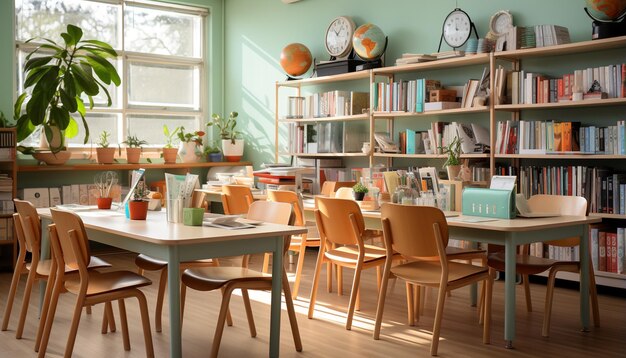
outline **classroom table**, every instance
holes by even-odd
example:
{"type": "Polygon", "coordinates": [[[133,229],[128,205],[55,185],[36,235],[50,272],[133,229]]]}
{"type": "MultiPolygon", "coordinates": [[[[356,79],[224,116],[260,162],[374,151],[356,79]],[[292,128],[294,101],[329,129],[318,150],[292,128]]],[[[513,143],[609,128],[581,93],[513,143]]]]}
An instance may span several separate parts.
{"type": "MultiPolygon", "coordinates": [[[[181,223],[167,223],[165,211],[157,212],[149,212],[146,220],[127,220],[123,212],[117,211],[96,209],[77,212],[83,221],[90,240],[121,248],[129,251],[146,254],[168,262],[168,283],[170,326],[170,357],[182,357],[180,304],[180,276],[179,263],[185,261],[255,253],[272,252],[272,277],[282,277],[283,257],[283,236],[306,233],[306,228],[266,223],[248,229],[230,230],[201,226],[186,226],[181,223]]],[[[272,279],[269,356],[279,357],[281,298],[281,279],[272,279]]],[[[42,208],[37,210],[42,219],[42,235],[44,243],[47,242],[47,226],[52,222],[49,208],[42,208]]]]}
{"type": "MultiPolygon", "coordinates": [[[[493,219],[487,222],[485,218],[466,216],[459,214],[447,217],[450,238],[478,243],[505,245],[505,320],[504,339],[506,348],[513,348],[513,341],[515,337],[515,306],[516,262],[517,246],[537,242],[541,242],[577,236],[581,237],[580,244],[580,260],[581,264],[580,285],[580,315],[582,327],[582,331],[588,331],[589,325],[589,238],[589,224],[601,222],[601,218],[584,216],[563,216],[539,218],[493,219]]],[[[379,211],[363,211],[365,226],[369,228],[382,230],[382,225],[379,211]]],[[[314,204],[305,201],[305,216],[307,220],[314,220],[314,204]]]]}

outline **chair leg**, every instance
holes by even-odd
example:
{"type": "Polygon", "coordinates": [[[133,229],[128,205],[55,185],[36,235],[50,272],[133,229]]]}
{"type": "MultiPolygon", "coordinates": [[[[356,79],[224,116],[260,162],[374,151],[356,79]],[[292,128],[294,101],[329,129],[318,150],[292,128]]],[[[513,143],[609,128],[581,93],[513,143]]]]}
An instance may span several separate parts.
{"type": "Polygon", "coordinates": [[[545,304],[543,325],[542,330],[542,337],[549,337],[549,332],[551,321],[551,313],[553,298],[555,282],[556,270],[550,269],[548,278],[548,282],[546,292],[545,304]]]}
{"type": "Polygon", "coordinates": [[[355,270],[353,282],[351,290],[349,307],[348,308],[348,313],[346,325],[346,330],[351,330],[352,322],[359,291],[361,270],[362,272],[363,261],[357,263],[355,270]]]}
{"type": "Polygon", "coordinates": [[[306,245],[302,241],[298,255],[298,260],[296,269],[295,278],[292,295],[292,299],[297,299],[298,293],[299,288],[302,274],[304,265],[306,250],[306,245]]]}
{"type": "MultiPolygon", "coordinates": [[[[311,291],[309,307],[308,314],[308,318],[312,320],[314,311],[316,298],[318,287],[319,282],[319,278],[321,271],[321,267],[323,263],[324,255],[323,246],[323,242],[320,247],[314,273],[313,280],[313,285],[311,291]]],[[[327,271],[331,271],[331,266],[329,261],[329,265],[327,265],[327,271]]]]}
{"type": "Polygon", "coordinates": [[[329,261],[328,263],[327,261],[327,291],[328,293],[332,293],[332,279],[333,269],[334,265],[329,261]]]}
{"type": "Polygon", "coordinates": [[[38,358],[44,358],[47,348],[51,331],[52,326],[54,319],[59,296],[61,292],[63,285],[62,279],[56,275],[53,286],[54,285],[50,301],[50,303],[41,340],[38,349],[38,358]]]}
{"type": "Polygon", "coordinates": [[[338,296],[342,296],[343,294],[343,267],[339,265],[335,265],[336,274],[337,278],[337,292],[338,296]]]}
{"type": "Polygon", "coordinates": [[[162,314],[165,292],[167,285],[167,268],[163,268],[161,272],[159,280],[159,285],[157,295],[157,300],[155,310],[155,328],[156,332],[162,332],[162,314]]]}
{"type": "Polygon", "coordinates": [[[409,281],[405,282],[406,288],[407,313],[407,322],[409,326],[414,326],[415,324],[415,319],[414,296],[414,284],[413,286],[409,281]]]}
{"type": "Polygon", "coordinates": [[[56,266],[53,262],[49,277],[48,278],[46,288],[44,295],[44,300],[42,306],[34,348],[35,352],[38,352],[45,325],[46,320],[48,315],[50,303],[54,286],[54,282],[56,277],[56,266]]]}
{"type": "Polygon", "coordinates": [[[378,266],[376,267],[377,283],[377,290],[380,290],[381,286],[382,274],[382,266],[378,266]]]}
{"type": "Polygon", "coordinates": [[[359,289],[358,289],[356,294],[355,311],[360,311],[360,302],[361,304],[360,295],[360,284],[358,285],[359,289]]]}
{"type": "MultiPolygon", "coordinates": [[[[116,331],[116,327],[114,315],[112,306],[111,302],[105,302],[105,313],[107,318],[107,322],[109,327],[109,331],[113,333],[114,332],[116,331]]],[[[106,333],[106,329],[105,332],[103,333],[106,333]]]]}
{"type": "Polygon", "coordinates": [[[9,322],[13,304],[20,278],[23,272],[24,267],[25,253],[23,249],[21,249],[14,271],[8,296],[3,319],[1,331],[7,331],[9,322]]]}
{"type": "Polygon", "coordinates": [[[179,286],[181,287],[180,292],[180,309],[181,325],[181,330],[183,321],[182,318],[184,315],[185,306],[186,300],[186,287],[183,283],[179,286]]]}
{"type": "MultiPolygon", "coordinates": [[[[233,324],[232,317],[230,313],[230,311],[228,308],[226,319],[227,324],[229,327],[234,325],[233,324]]],[[[221,288],[222,296],[223,296],[225,291],[223,287],[221,288]]]]}
{"type": "Polygon", "coordinates": [[[20,316],[16,333],[16,338],[21,340],[22,336],[29,305],[30,297],[31,292],[37,275],[36,271],[37,267],[37,263],[35,261],[31,266],[24,291],[21,310],[20,316]]]}
{"type": "Polygon", "coordinates": [[[423,298],[425,291],[422,287],[418,285],[414,285],[414,302],[415,322],[419,322],[420,318],[420,317],[423,313],[424,304],[422,303],[424,302],[423,298]]]}
{"type": "Polygon", "coordinates": [[[390,271],[387,266],[383,273],[382,281],[381,284],[381,288],[379,292],[377,307],[375,323],[373,337],[377,341],[379,338],[383,315],[385,301],[387,292],[390,271]]]}
{"type": "Polygon", "coordinates": [[[242,296],[249,326],[249,329],[251,337],[256,337],[257,335],[254,319],[249,298],[248,291],[249,290],[241,288],[242,294],[242,296]]]}
{"type": "Polygon", "coordinates": [[[282,284],[288,315],[290,324],[295,346],[296,347],[296,351],[301,352],[302,350],[302,343],[298,326],[291,292],[285,269],[283,272],[282,284]]]}
{"type": "Polygon", "coordinates": [[[528,312],[532,312],[532,303],[530,289],[529,280],[529,276],[527,275],[522,275],[522,282],[524,286],[524,289],[526,301],[527,310],[528,312]]]}
{"type": "Polygon", "coordinates": [[[435,318],[433,330],[433,335],[430,352],[432,356],[436,356],[437,354],[440,332],[442,318],[445,301],[447,296],[446,291],[446,286],[442,284],[439,288],[435,318]]]}
{"type": "Polygon", "coordinates": [[[72,321],[70,329],[68,336],[68,340],[66,346],[65,355],[64,353],[65,358],[71,358],[76,338],[78,328],[80,321],[82,310],[83,305],[84,307],[84,294],[79,294],[77,297],[72,321]]]}
{"type": "Polygon", "coordinates": [[[218,354],[220,344],[223,332],[226,315],[229,306],[229,302],[232,294],[233,288],[229,286],[230,287],[225,287],[224,291],[217,324],[210,355],[211,357],[216,358],[218,354]]]}
{"type": "Polygon", "coordinates": [[[85,307],[85,310],[86,314],[91,315],[92,313],[92,307],[93,306],[89,305],[85,307]]]}
{"type": "Polygon", "coordinates": [[[147,302],[144,294],[139,290],[135,289],[135,296],[138,300],[140,311],[141,317],[144,336],[146,355],[149,358],[154,358],[154,350],[149,319],[149,315],[147,306],[147,302]]]}
{"type": "Polygon", "coordinates": [[[271,256],[271,254],[269,253],[265,253],[264,256],[262,267],[262,272],[264,273],[268,273],[269,271],[269,264],[271,256]]]}
{"type": "Polygon", "coordinates": [[[130,351],[130,343],[127,318],[125,304],[123,299],[119,299],[118,302],[120,317],[120,323],[122,332],[124,349],[126,351],[130,351]]]}

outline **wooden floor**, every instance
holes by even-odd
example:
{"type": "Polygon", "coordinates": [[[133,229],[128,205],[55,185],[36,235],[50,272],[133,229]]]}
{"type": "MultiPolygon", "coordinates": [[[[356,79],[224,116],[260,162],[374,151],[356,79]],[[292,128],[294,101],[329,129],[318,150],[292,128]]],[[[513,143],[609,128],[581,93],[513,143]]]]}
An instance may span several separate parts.
{"type": "MultiPolygon", "coordinates": [[[[526,313],[521,287],[517,291],[517,337],[513,351],[505,349],[503,343],[503,283],[497,281],[494,290],[492,344],[482,345],[482,331],[477,322],[476,308],[468,305],[468,290],[458,290],[446,301],[438,356],[446,357],[626,357],[626,297],[604,296],[599,297],[602,325],[588,333],[580,333],[578,294],[575,290],[560,288],[556,290],[551,338],[541,338],[545,286],[537,284],[532,285],[534,312],[526,313]]],[[[283,308],[280,352],[282,357],[390,357],[429,356],[434,310],[434,295],[426,304],[426,312],[416,327],[407,327],[404,283],[391,284],[380,341],[373,341],[372,334],[376,303],[375,270],[367,270],[363,276],[361,311],[356,313],[352,331],[347,331],[344,327],[348,297],[326,292],[325,282],[321,287],[314,319],[309,320],[306,316],[316,250],[311,250],[307,253],[305,273],[300,298],[295,301],[304,349],[301,353],[295,351],[286,313],[283,308]]],[[[145,357],[139,314],[136,302],[127,302],[132,348],[128,353],[123,350],[121,333],[99,334],[103,308],[96,306],[91,316],[83,314],[74,351],[74,357],[96,358],[105,357],[145,357]]],[[[269,292],[252,293],[253,308],[257,325],[258,336],[252,339],[249,335],[241,298],[235,296],[230,304],[235,326],[226,328],[219,353],[223,357],[263,357],[268,355],[269,292]]],[[[183,331],[183,352],[185,357],[208,357],[215,326],[220,299],[217,293],[194,292],[189,289],[183,331]]],[[[17,299],[8,332],[0,332],[0,357],[36,357],[32,348],[38,320],[36,316],[38,292],[36,288],[33,295],[23,339],[14,339],[21,298],[17,299]]],[[[75,297],[68,294],[61,297],[48,351],[50,357],[62,356],[75,297]]],[[[163,333],[152,332],[157,357],[169,357],[167,308],[165,308],[163,333]]],[[[134,270],[133,254],[124,253],[102,256],[117,266],[134,270]]],[[[0,307],[3,314],[11,277],[7,272],[0,275],[0,307]]],[[[143,289],[147,296],[153,326],[156,285],[143,289]]],[[[254,268],[260,266],[261,257],[255,256],[251,263],[254,268]]],[[[346,292],[352,275],[345,270],[346,292]]],[[[155,281],[159,278],[153,273],[146,274],[155,281]]],[[[21,294],[25,278],[23,278],[19,290],[21,294]]]]}

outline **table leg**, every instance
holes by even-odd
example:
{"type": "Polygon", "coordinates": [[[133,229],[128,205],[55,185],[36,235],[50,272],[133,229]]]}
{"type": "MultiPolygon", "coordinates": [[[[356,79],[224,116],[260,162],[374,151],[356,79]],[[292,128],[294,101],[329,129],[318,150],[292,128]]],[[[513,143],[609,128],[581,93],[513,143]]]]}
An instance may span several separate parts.
{"type": "Polygon", "coordinates": [[[170,245],[168,253],[168,284],[169,304],[170,326],[170,357],[174,358],[178,358],[182,357],[181,329],[180,304],[180,262],[178,248],[176,245],[170,245]]]}
{"type": "Polygon", "coordinates": [[[507,234],[505,241],[505,329],[504,331],[505,345],[508,349],[513,348],[513,340],[515,336],[515,319],[516,303],[515,297],[516,269],[516,259],[517,249],[512,236],[513,234],[507,234]]]}
{"type": "Polygon", "coordinates": [[[283,266],[283,237],[278,237],[273,251],[272,274],[271,310],[270,333],[270,349],[269,353],[270,357],[279,357],[280,335],[281,298],[281,291],[282,289],[281,282],[283,266]]]}
{"type": "Polygon", "coordinates": [[[589,272],[590,274],[589,267],[590,264],[589,259],[589,228],[587,224],[582,226],[583,231],[581,236],[579,253],[581,269],[580,270],[580,311],[582,327],[582,331],[585,332],[589,331],[590,322],[589,311],[589,297],[590,293],[589,288],[589,279],[590,281],[589,272]]]}

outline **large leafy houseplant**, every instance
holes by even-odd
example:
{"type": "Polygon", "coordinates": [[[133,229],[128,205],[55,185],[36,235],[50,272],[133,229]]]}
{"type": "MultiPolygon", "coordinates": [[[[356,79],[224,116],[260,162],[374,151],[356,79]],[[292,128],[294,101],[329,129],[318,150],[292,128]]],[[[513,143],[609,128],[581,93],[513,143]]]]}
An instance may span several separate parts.
{"type": "Polygon", "coordinates": [[[239,138],[242,132],[235,130],[237,123],[238,112],[232,111],[227,118],[223,117],[216,113],[212,114],[211,121],[207,123],[207,126],[211,126],[215,125],[219,130],[221,139],[226,140],[231,140],[231,144],[235,144],[235,140],[239,138]]]}
{"type": "MultiPolygon", "coordinates": [[[[65,137],[71,138],[78,134],[78,125],[70,114],[79,113],[85,129],[84,141],[85,145],[89,139],[89,128],[85,118],[86,112],[85,105],[81,96],[86,95],[89,102],[89,107],[93,108],[93,97],[103,91],[106,96],[108,107],[112,104],[111,98],[106,86],[112,83],[119,87],[121,81],[116,69],[107,59],[117,57],[117,53],[109,44],[96,40],[82,40],[83,32],[79,27],[69,24],[65,33],[60,33],[64,44],[58,44],[50,39],[42,38],[43,43],[27,56],[24,68],[25,73],[24,92],[18,98],[14,106],[15,116],[17,120],[17,140],[21,141],[27,138],[37,127],[41,126],[52,151],[56,153],[64,149],[65,137]],[[59,135],[58,139],[53,142],[53,137],[59,135]],[[35,53],[43,56],[34,57],[35,53]],[[26,92],[31,87],[31,93],[26,92]]],[[[34,148],[20,148],[27,152],[32,152],[34,148]]]]}

